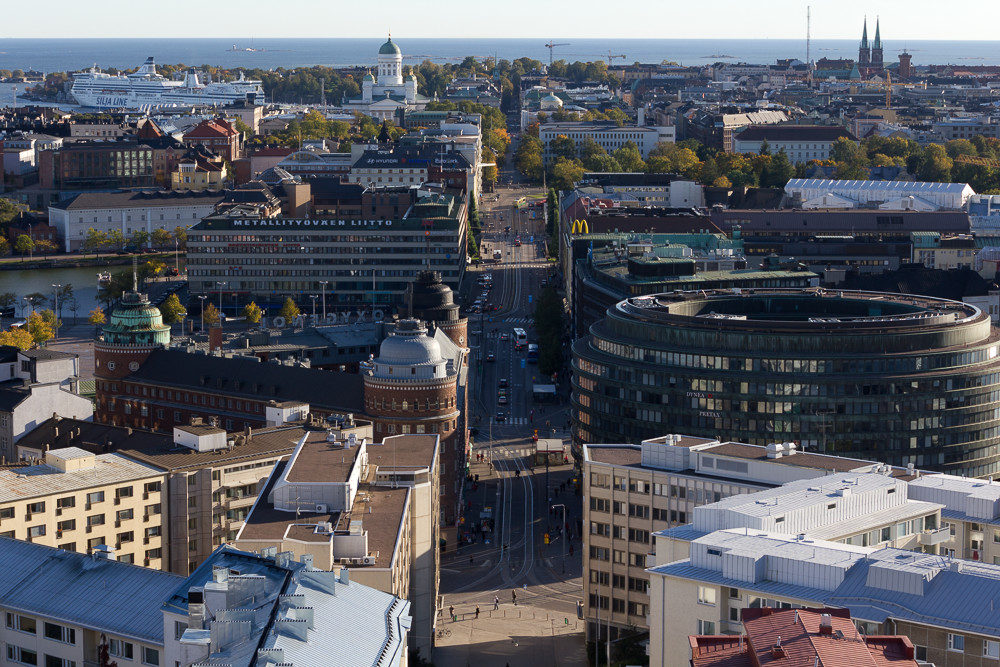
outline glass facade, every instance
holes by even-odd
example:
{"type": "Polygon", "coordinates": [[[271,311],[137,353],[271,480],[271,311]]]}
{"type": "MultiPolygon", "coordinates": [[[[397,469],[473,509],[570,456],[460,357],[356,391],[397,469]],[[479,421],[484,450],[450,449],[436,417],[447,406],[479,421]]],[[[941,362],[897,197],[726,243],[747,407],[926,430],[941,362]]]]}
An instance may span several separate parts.
{"type": "Polygon", "coordinates": [[[634,442],[672,432],[759,444],[794,441],[806,450],[977,476],[1000,473],[1000,344],[985,313],[975,307],[943,300],[868,293],[826,293],[814,290],[777,290],[767,295],[714,292],[627,300],[610,309],[606,318],[575,343],[572,409],[576,427],[573,444],[634,442]],[[889,295],[897,302],[886,308],[889,295]]]}

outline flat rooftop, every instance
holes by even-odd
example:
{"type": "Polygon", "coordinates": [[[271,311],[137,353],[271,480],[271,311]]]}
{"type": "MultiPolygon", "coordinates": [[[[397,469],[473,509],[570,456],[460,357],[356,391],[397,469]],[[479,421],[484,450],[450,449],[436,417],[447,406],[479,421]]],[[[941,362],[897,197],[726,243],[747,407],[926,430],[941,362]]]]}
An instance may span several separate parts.
{"type": "Polygon", "coordinates": [[[314,431],[305,434],[306,438],[302,446],[289,464],[286,474],[286,481],[296,483],[331,483],[347,481],[362,448],[360,438],[355,446],[348,447],[344,441],[328,441],[325,432],[314,431]]]}
{"type": "MultiPolygon", "coordinates": [[[[17,465],[0,469],[0,504],[60,493],[106,486],[163,475],[163,470],[131,459],[120,454],[97,454],[94,467],[70,472],[65,472],[48,465],[17,465]]],[[[78,450],[82,454],[91,455],[78,450]]]]}

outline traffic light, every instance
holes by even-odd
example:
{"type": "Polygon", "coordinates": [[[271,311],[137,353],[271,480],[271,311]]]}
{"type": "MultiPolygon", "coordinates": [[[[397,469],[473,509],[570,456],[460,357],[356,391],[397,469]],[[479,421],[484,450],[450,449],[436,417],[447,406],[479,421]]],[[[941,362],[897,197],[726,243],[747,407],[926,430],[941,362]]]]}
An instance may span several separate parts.
{"type": "Polygon", "coordinates": [[[550,543],[550,537],[549,533],[544,533],[544,544],[547,545],[550,543]]]}

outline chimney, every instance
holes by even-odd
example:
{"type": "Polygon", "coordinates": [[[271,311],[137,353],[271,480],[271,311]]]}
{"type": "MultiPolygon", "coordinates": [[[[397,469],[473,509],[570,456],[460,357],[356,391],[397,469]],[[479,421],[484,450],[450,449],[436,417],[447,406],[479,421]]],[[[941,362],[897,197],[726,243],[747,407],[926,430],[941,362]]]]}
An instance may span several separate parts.
{"type": "Polygon", "coordinates": [[[819,633],[826,635],[833,635],[832,619],[832,615],[828,613],[824,613],[821,615],[821,619],[819,627],[819,633]]]}
{"type": "Polygon", "coordinates": [[[188,628],[198,630],[204,629],[206,609],[203,590],[198,589],[189,589],[188,602],[188,613],[189,617],[188,624],[188,628]]]}
{"type": "Polygon", "coordinates": [[[784,650],[781,645],[781,639],[780,634],[777,638],[776,644],[772,648],[771,652],[773,658],[782,658],[786,655],[784,650]]]}

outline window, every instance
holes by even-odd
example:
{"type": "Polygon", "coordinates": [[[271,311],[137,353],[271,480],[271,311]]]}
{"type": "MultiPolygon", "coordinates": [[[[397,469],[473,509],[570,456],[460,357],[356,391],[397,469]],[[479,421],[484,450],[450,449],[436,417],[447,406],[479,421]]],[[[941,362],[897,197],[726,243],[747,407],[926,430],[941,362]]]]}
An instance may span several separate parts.
{"type": "Polygon", "coordinates": [[[130,660],[132,660],[134,656],[132,644],[118,639],[111,638],[108,641],[109,652],[112,657],[121,657],[130,660]]]}
{"type": "Polygon", "coordinates": [[[28,535],[29,539],[32,538],[42,537],[46,534],[45,525],[40,525],[38,526],[32,526],[28,528],[28,535]]]}
{"type": "Polygon", "coordinates": [[[646,568],[646,558],[644,554],[639,554],[629,553],[629,565],[638,567],[646,568]]]}
{"type": "Polygon", "coordinates": [[[729,607],[729,620],[732,622],[740,622],[740,608],[736,607],[729,607]]]}
{"type": "Polygon", "coordinates": [[[44,663],[45,667],[76,667],[76,662],[69,659],[61,658],[49,655],[45,655],[45,661],[44,663]]]}
{"type": "Polygon", "coordinates": [[[149,493],[155,492],[159,492],[161,488],[161,484],[158,480],[157,482],[149,482],[144,485],[144,492],[149,493]]]}
{"type": "Polygon", "coordinates": [[[162,552],[161,548],[157,548],[151,549],[145,551],[145,558],[152,560],[155,559],[160,559],[162,556],[162,552]]]}
{"type": "Polygon", "coordinates": [[[714,587],[700,586],[698,588],[698,603],[714,606],[716,603],[717,592],[714,587]]]}
{"type": "Polygon", "coordinates": [[[44,636],[49,639],[70,644],[75,644],[75,629],[50,622],[44,622],[44,636]]]}
{"type": "Polygon", "coordinates": [[[643,603],[633,602],[628,602],[628,614],[630,615],[639,616],[643,617],[647,615],[647,605],[643,603]]]}
{"type": "Polygon", "coordinates": [[[157,504],[147,505],[145,508],[145,514],[148,516],[161,514],[161,506],[158,502],[157,504]]]}
{"type": "Polygon", "coordinates": [[[949,651],[964,652],[964,635],[949,633],[948,636],[948,642],[947,647],[949,651]]]}
{"type": "Polygon", "coordinates": [[[36,622],[33,618],[7,612],[6,617],[6,626],[11,629],[31,634],[36,634],[36,622]]]}
{"type": "Polygon", "coordinates": [[[625,601],[622,599],[612,598],[612,611],[614,612],[623,613],[625,610],[625,601]]]}
{"type": "Polygon", "coordinates": [[[159,653],[156,649],[148,647],[142,647],[142,664],[148,665],[159,666],[159,653]]]}
{"type": "Polygon", "coordinates": [[[27,509],[29,514],[39,513],[43,513],[45,510],[45,502],[36,502],[28,505],[27,509]]]}
{"type": "Polygon", "coordinates": [[[87,503],[90,504],[99,503],[104,501],[104,491],[99,491],[97,492],[92,492],[87,494],[87,503]]]}
{"type": "Polygon", "coordinates": [[[9,519],[14,518],[15,512],[13,507],[6,507],[4,508],[0,508],[0,519],[9,519]]]}
{"type": "Polygon", "coordinates": [[[739,588],[730,587],[728,590],[728,595],[729,599],[734,599],[739,600],[741,597],[739,588]]]}
{"type": "Polygon", "coordinates": [[[105,524],[105,516],[102,514],[95,515],[87,516],[87,526],[90,527],[105,524]]]}
{"type": "Polygon", "coordinates": [[[989,640],[983,640],[983,656],[986,657],[996,659],[1000,659],[1000,642],[989,640]]]}
{"type": "Polygon", "coordinates": [[[116,489],[116,498],[124,498],[133,496],[133,487],[129,486],[127,487],[121,487],[116,489]]]}
{"type": "Polygon", "coordinates": [[[715,622],[698,619],[697,624],[698,628],[697,630],[697,634],[702,635],[716,635],[716,626],[715,622]]]}
{"type": "Polygon", "coordinates": [[[7,659],[12,662],[34,666],[38,665],[38,661],[37,652],[9,644],[7,646],[7,659]]]}
{"type": "Polygon", "coordinates": [[[155,527],[145,528],[145,537],[147,538],[156,537],[161,535],[161,526],[153,526],[155,527]]]}
{"type": "Polygon", "coordinates": [[[75,497],[70,496],[57,499],[57,508],[66,508],[75,507],[75,497]]]}
{"type": "Polygon", "coordinates": [[[132,530],[127,532],[118,533],[117,540],[120,543],[128,543],[134,541],[134,535],[132,530]]]}

